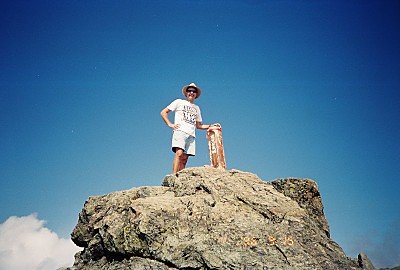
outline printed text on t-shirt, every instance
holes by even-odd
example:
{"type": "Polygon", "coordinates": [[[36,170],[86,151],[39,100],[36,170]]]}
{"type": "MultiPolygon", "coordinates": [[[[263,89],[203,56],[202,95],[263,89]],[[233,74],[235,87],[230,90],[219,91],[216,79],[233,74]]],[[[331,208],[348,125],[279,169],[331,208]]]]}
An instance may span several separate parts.
{"type": "Polygon", "coordinates": [[[196,121],[197,114],[197,110],[193,107],[185,105],[183,107],[183,119],[184,121],[193,125],[195,125],[196,121]]]}

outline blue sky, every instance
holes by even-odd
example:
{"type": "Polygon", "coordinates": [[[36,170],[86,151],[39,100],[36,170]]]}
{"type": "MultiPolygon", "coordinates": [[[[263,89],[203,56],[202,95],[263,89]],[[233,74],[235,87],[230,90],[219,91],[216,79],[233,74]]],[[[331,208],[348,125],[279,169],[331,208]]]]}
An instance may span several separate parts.
{"type": "MultiPolygon", "coordinates": [[[[398,182],[400,175],[400,92],[400,1],[265,1],[259,0],[227,1],[5,1],[0,10],[0,172],[1,205],[0,224],[12,216],[22,217],[37,213],[38,218],[47,221],[45,226],[62,238],[68,238],[77,221],[79,211],[87,197],[140,186],[160,185],[164,176],[171,171],[170,131],[158,113],[174,99],[181,97],[180,87],[193,81],[204,90],[197,102],[202,110],[204,123],[222,123],[227,163],[228,167],[255,173],[266,181],[282,177],[313,178],[319,185],[333,239],[352,257],[365,251],[377,267],[400,265],[400,188],[398,182]]],[[[209,163],[205,132],[197,131],[197,156],[189,160],[188,166],[201,166],[209,163]]]]}

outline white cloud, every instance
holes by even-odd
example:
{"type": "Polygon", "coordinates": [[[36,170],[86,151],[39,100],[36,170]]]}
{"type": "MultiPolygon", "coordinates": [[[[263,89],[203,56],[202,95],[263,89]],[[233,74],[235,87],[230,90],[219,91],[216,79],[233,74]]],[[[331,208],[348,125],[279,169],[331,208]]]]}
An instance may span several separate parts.
{"type": "Polygon", "coordinates": [[[36,214],[32,214],[28,216],[19,217],[13,216],[8,218],[4,223],[0,224],[0,270],[54,270],[63,267],[72,265],[74,261],[74,254],[80,250],[70,239],[59,238],[57,234],[44,227],[45,221],[38,219],[36,214]]]}

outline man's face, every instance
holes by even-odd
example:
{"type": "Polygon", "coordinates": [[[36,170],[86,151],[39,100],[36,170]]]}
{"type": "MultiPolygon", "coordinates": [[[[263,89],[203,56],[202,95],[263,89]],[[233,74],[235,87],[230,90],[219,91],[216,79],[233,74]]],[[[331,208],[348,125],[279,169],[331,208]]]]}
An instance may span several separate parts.
{"type": "Polygon", "coordinates": [[[190,87],[188,88],[187,88],[186,92],[186,96],[189,101],[193,101],[197,96],[198,91],[197,90],[196,88],[190,87]]]}

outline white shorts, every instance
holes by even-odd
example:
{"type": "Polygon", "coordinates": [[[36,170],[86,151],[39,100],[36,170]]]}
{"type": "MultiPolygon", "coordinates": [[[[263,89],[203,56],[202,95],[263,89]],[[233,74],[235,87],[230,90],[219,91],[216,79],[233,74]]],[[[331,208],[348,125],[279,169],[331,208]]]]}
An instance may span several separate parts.
{"type": "Polygon", "coordinates": [[[195,137],[192,136],[184,132],[179,130],[175,130],[174,132],[173,130],[172,143],[172,152],[176,152],[177,147],[183,150],[187,155],[194,156],[195,154],[195,137]]]}

